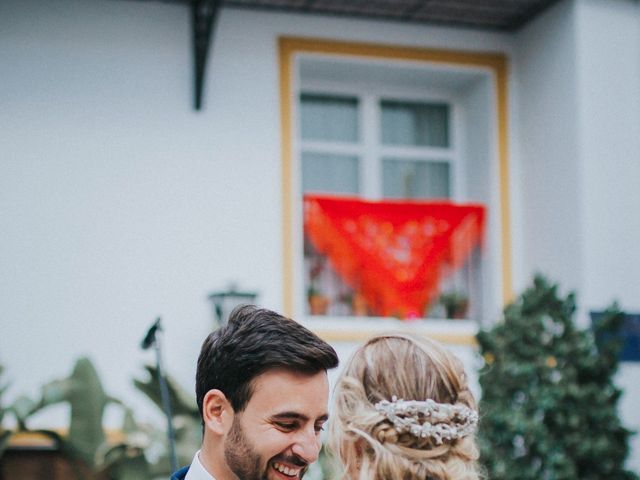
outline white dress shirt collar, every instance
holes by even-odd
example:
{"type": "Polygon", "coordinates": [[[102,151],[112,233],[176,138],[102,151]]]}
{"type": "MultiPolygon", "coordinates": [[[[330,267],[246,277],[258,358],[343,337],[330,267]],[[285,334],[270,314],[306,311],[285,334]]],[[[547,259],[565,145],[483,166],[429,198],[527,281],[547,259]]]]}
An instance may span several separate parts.
{"type": "Polygon", "coordinates": [[[200,450],[195,455],[185,478],[185,480],[215,480],[215,478],[204,468],[199,459],[200,450]]]}

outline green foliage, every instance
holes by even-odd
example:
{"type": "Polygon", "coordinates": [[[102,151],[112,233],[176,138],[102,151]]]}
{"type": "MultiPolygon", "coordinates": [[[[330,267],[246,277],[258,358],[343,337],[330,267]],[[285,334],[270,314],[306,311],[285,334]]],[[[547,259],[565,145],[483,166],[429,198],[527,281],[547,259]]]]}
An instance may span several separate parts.
{"type": "Polygon", "coordinates": [[[452,291],[444,292],[438,297],[438,301],[445,309],[445,316],[450,319],[454,318],[463,317],[466,313],[469,301],[467,295],[459,291],[454,290],[452,291]]]}
{"type": "Polygon", "coordinates": [[[11,407],[17,422],[19,431],[28,430],[27,420],[36,413],[45,408],[63,402],[69,403],[71,408],[71,418],[68,436],[62,442],[63,449],[75,457],[79,458],[88,465],[95,466],[95,454],[97,450],[105,441],[105,436],[102,427],[102,418],[109,399],[105,394],[94,366],[89,359],[84,357],[77,360],[72,373],[68,378],[53,381],[43,386],[40,399],[35,401],[25,396],[18,397],[11,407]]]}
{"type": "MultiPolygon", "coordinates": [[[[142,480],[154,478],[168,478],[171,469],[169,459],[166,433],[163,428],[139,425],[135,420],[132,411],[118,400],[107,395],[103,388],[96,370],[88,358],[79,358],[69,377],[53,381],[43,386],[39,398],[35,400],[26,396],[20,396],[9,406],[3,409],[0,402],[0,416],[5,413],[12,414],[17,426],[16,431],[0,431],[0,457],[7,446],[11,435],[17,432],[30,431],[28,424],[31,417],[46,408],[61,403],[69,403],[71,411],[68,435],[62,436],[55,431],[37,430],[41,434],[51,438],[63,454],[71,460],[74,467],[78,467],[77,462],[86,465],[95,473],[114,480],[142,480]],[[111,403],[118,405],[123,409],[122,439],[115,443],[107,441],[103,426],[103,419],[106,407],[111,403]]],[[[193,455],[200,447],[202,430],[200,415],[193,395],[186,393],[169,377],[168,382],[175,430],[178,461],[182,465],[190,463],[193,455]]],[[[148,380],[134,380],[135,385],[162,411],[162,405],[157,368],[147,366],[148,380]]],[[[0,400],[5,388],[0,383],[0,400]]],[[[80,469],[76,469],[78,478],[83,478],[80,469]]]]}
{"type": "Polygon", "coordinates": [[[43,388],[43,398],[49,398],[52,402],[65,401],[70,404],[71,412],[68,440],[69,446],[75,451],[77,455],[89,465],[95,466],[96,451],[105,441],[105,435],[102,425],[103,415],[109,399],[104,391],[95,368],[88,358],[80,358],[77,362],[71,375],[68,379],[50,383],[43,388]]]}
{"type": "Polygon", "coordinates": [[[5,409],[2,398],[4,394],[8,388],[8,384],[3,384],[4,381],[2,379],[4,373],[4,369],[3,365],[0,364],[0,429],[1,427],[3,418],[5,413],[5,409]]]}
{"type": "Polygon", "coordinates": [[[4,372],[4,368],[0,363],[0,457],[1,457],[8,444],[9,439],[11,435],[11,432],[7,430],[3,430],[2,423],[4,416],[8,409],[4,405],[2,397],[8,388],[9,384],[4,384],[4,380],[2,379],[4,372]]]}
{"type": "MultiPolygon", "coordinates": [[[[194,396],[185,392],[176,381],[167,375],[167,384],[172,412],[172,418],[176,443],[176,454],[179,465],[185,465],[190,463],[194,454],[200,447],[202,436],[202,427],[201,418],[194,396]]],[[[134,379],[134,385],[142,392],[163,412],[163,408],[158,371],[156,367],[145,366],[148,376],[147,380],[134,379]]],[[[154,473],[159,474],[169,474],[170,470],[169,451],[168,453],[166,434],[162,433],[162,436],[158,436],[158,445],[163,452],[159,460],[154,466],[154,473]]]]}
{"type": "MultiPolygon", "coordinates": [[[[142,449],[133,447],[126,442],[113,446],[107,442],[102,424],[105,408],[110,403],[121,405],[125,410],[123,431],[139,430],[130,413],[118,400],[110,397],[105,393],[96,370],[89,359],[82,357],[76,361],[73,371],[69,377],[50,382],[42,387],[39,399],[34,400],[26,396],[19,396],[5,411],[14,415],[18,432],[29,431],[28,422],[31,417],[45,408],[61,403],[68,403],[71,411],[69,428],[66,437],[52,430],[34,430],[37,432],[51,438],[63,454],[69,458],[78,478],[82,478],[78,462],[87,466],[95,472],[110,470],[109,478],[124,480],[131,478],[145,478],[138,476],[131,476],[128,472],[133,470],[130,465],[139,465],[146,463],[142,449]],[[122,450],[127,454],[117,455],[118,449],[122,450]]],[[[0,456],[7,444],[11,435],[16,432],[6,431],[0,433],[0,456]]],[[[137,468],[136,472],[143,471],[137,468]]]]}
{"type": "Polygon", "coordinates": [[[9,440],[12,434],[12,432],[8,430],[1,430],[0,433],[0,458],[1,458],[8,445],[9,440]]]}
{"type": "MultiPolygon", "coordinates": [[[[173,416],[181,416],[185,415],[195,418],[200,422],[200,415],[194,396],[187,393],[171,377],[167,377],[167,384],[171,406],[173,416]]],[[[152,401],[162,412],[163,408],[160,387],[158,368],[146,365],[145,369],[148,375],[148,379],[144,380],[134,379],[134,385],[152,401]]]]}
{"type": "Polygon", "coordinates": [[[109,479],[118,480],[142,480],[151,478],[151,467],[144,455],[144,451],[141,447],[133,446],[127,442],[123,442],[109,448],[101,459],[100,463],[103,471],[108,472],[109,479]]]}
{"type": "Polygon", "coordinates": [[[623,469],[631,433],[621,425],[616,406],[622,392],[613,383],[612,378],[618,366],[619,338],[615,334],[624,317],[615,304],[594,326],[594,331],[577,329],[572,321],[576,309],[574,293],[560,298],[557,287],[538,275],[531,287],[516,301],[505,308],[504,321],[488,331],[481,331],[477,337],[485,363],[480,373],[480,382],[483,393],[480,408],[482,415],[479,433],[483,461],[492,480],[631,480],[639,477],[623,469]]]}

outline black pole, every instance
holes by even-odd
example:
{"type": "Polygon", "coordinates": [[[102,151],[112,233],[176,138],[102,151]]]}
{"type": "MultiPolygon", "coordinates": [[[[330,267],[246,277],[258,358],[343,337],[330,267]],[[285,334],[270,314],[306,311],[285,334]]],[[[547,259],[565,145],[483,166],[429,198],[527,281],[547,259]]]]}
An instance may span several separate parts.
{"type": "Polygon", "coordinates": [[[156,362],[162,402],[164,412],[167,418],[167,430],[170,462],[172,473],[178,469],[175,445],[175,434],[172,422],[171,404],[168,387],[163,366],[160,341],[157,336],[157,332],[162,330],[160,317],[159,316],[150,328],[141,344],[142,349],[147,349],[153,345],[156,355],[156,362]]]}

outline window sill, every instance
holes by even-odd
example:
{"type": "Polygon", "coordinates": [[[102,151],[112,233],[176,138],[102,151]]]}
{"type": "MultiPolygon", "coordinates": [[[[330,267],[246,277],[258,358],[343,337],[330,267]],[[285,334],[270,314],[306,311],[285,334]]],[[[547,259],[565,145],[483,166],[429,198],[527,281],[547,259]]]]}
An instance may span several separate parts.
{"type": "Polygon", "coordinates": [[[429,319],[401,320],[383,317],[360,317],[342,316],[338,317],[332,316],[307,316],[300,322],[327,342],[354,342],[361,343],[376,334],[392,331],[409,332],[426,336],[445,344],[472,346],[477,344],[475,337],[479,330],[479,325],[477,321],[468,319],[429,319]]]}

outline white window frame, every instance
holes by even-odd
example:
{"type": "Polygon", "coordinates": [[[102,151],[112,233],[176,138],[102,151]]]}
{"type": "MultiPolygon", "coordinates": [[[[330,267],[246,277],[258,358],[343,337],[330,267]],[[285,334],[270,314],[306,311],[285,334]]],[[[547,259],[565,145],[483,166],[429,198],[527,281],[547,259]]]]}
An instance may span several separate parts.
{"type": "MultiPolygon", "coordinates": [[[[359,198],[374,200],[382,199],[382,157],[395,156],[405,159],[447,161],[450,166],[450,201],[464,201],[466,192],[464,151],[465,127],[462,120],[464,109],[457,95],[435,88],[427,90],[379,86],[372,91],[363,92],[364,86],[357,83],[322,81],[306,79],[303,86],[299,78],[293,89],[293,133],[294,193],[296,218],[294,231],[296,236],[295,267],[295,280],[298,285],[306,285],[303,250],[302,207],[302,178],[301,151],[357,155],[360,161],[359,198]],[[421,103],[446,103],[449,107],[449,148],[433,147],[382,145],[380,100],[394,100],[421,103]],[[301,94],[345,96],[358,99],[359,143],[302,140],[300,129],[300,98],[301,94]]],[[[296,300],[301,308],[299,315],[306,317],[306,291],[302,287],[299,292],[300,297],[296,300]]],[[[310,315],[309,319],[320,318],[331,321],[331,316],[316,316],[310,315]]],[[[363,317],[379,322],[384,317],[363,317]]],[[[344,321],[345,317],[341,316],[336,321],[344,321]]],[[[476,320],[464,320],[475,324],[476,320]]],[[[435,319],[429,318],[431,324],[435,319]]]]}
{"type": "MultiPolygon", "coordinates": [[[[364,92],[355,85],[344,84],[338,85],[325,81],[306,81],[304,86],[299,85],[295,92],[296,107],[294,111],[295,138],[294,157],[296,163],[300,164],[302,151],[348,155],[355,155],[359,157],[359,196],[364,199],[375,200],[382,199],[382,157],[396,157],[404,160],[427,161],[446,161],[450,166],[450,200],[457,201],[463,197],[466,186],[462,174],[464,167],[461,144],[464,137],[460,102],[452,95],[441,91],[423,92],[412,91],[407,89],[379,88],[372,92],[364,92]],[[381,113],[380,104],[381,100],[394,100],[421,103],[446,103],[449,107],[449,147],[394,146],[382,145],[381,138],[381,113]],[[301,94],[330,95],[358,98],[358,113],[359,139],[358,143],[302,140],[299,129],[300,119],[298,108],[301,94]]],[[[301,179],[300,172],[297,181],[301,179]]]]}

